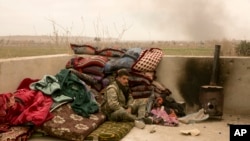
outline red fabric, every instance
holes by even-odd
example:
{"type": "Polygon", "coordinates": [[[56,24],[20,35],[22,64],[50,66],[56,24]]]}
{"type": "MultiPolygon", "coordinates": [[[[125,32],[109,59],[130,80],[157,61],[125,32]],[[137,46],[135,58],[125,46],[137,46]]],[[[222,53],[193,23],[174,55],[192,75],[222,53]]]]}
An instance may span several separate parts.
{"type": "Polygon", "coordinates": [[[97,54],[100,55],[108,57],[122,57],[123,56],[125,52],[118,48],[117,49],[115,48],[105,48],[100,50],[99,51],[98,49],[97,54]]]}
{"type": "Polygon", "coordinates": [[[81,73],[83,68],[91,66],[95,66],[104,67],[106,63],[108,60],[108,58],[104,56],[93,56],[87,57],[83,58],[85,57],[78,57],[80,56],[72,58],[66,63],[66,67],[67,69],[69,68],[73,68],[81,73]]]}
{"type": "Polygon", "coordinates": [[[7,115],[5,117],[5,122],[9,123],[11,125],[19,125],[31,122],[32,123],[38,126],[44,123],[44,122],[53,118],[53,116],[50,112],[50,108],[53,102],[52,98],[49,96],[45,95],[40,91],[36,91],[25,89],[18,89],[14,94],[15,98],[18,99],[13,106],[6,110],[7,115]]]}
{"type": "Polygon", "coordinates": [[[29,86],[31,83],[39,81],[41,79],[36,79],[26,78],[24,79],[23,79],[17,88],[17,90],[20,89],[30,89],[29,86]]]}
{"type": "Polygon", "coordinates": [[[3,123],[4,123],[6,114],[8,114],[6,112],[8,108],[8,104],[10,100],[10,99],[13,95],[11,93],[8,93],[4,94],[0,94],[0,124],[3,123]]]}

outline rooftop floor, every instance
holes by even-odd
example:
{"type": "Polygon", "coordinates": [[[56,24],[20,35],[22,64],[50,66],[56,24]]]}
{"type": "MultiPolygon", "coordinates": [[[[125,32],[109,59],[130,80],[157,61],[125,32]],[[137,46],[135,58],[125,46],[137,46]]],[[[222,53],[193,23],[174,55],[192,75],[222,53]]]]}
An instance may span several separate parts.
{"type": "Polygon", "coordinates": [[[230,126],[227,124],[250,124],[250,115],[248,116],[236,115],[224,115],[221,120],[215,119],[209,119],[205,121],[197,123],[187,124],[180,123],[178,127],[158,126],[156,128],[156,132],[152,133],[150,133],[151,128],[152,129],[153,125],[148,125],[145,129],[141,130],[137,128],[133,128],[131,131],[122,141],[166,141],[164,140],[175,141],[207,141],[217,140],[224,141],[229,141],[229,132],[230,126]],[[190,130],[192,129],[197,129],[201,132],[198,136],[194,136],[181,134],[180,130],[190,130]]]}
{"type": "MultiPolygon", "coordinates": [[[[197,123],[187,124],[180,123],[179,126],[176,127],[153,125],[148,125],[143,129],[139,129],[135,127],[120,141],[164,141],[168,140],[173,141],[207,141],[216,140],[225,141],[229,141],[229,124],[249,124],[250,126],[250,115],[234,115],[224,114],[222,118],[223,119],[209,119],[205,121],[197,123]],[[186,135],[180,133],[182,132],[179,131],[186,130],[191,130],[194,129],[198,129],[200,132],[200,134],[196,136],[186,135]],[[150,134],[150,130],[155,126],[156,132],[150,134]]],[[[63,140],[47,137],[40,138],[36,137],[37,138],[32,138],[27,141],[63,141],[63,140]]]]}

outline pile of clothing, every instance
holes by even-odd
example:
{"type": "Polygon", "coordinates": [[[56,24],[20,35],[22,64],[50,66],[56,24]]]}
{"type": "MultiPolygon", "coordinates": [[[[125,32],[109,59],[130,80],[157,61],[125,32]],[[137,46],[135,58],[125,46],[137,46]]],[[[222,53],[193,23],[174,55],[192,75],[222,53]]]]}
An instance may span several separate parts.
{"type": "MultiPolygon", "coordinates": [[[[90,118],[94,114],[99,114],[99,105],[96,101],[94,97],[86,84],[82,81],[73,73],[68,69],[63,69],[55,75],[46,75],[41,79],[35,79],[27,78],[23,79],[18,87],[15,92],[11,93],[6,93],[0,94],[0,134],[1,140],[5,141],[5,137],[10,140],[19,138],[23,138],[23,134],[27,139],[29,134],[30,135],[34,128],[42,127],[48,122],[54,120],[58,118],[53,112],[57,110],[61,107],[66,104],[70,104],[70,109],[74,114],[86,119],[90,118]],[[13,129],[20,134],[13,133],[13,129]],[[13,137],[9,134],[17,135],[13,137]]],[[[101,115],[101,121],[105,121],[105,116],[101,115]]]]}
{"type": "Polygon", "coordinates": [[[62,68],[56,75],[44,75],[41,79],[28,78],[24,78],[20,83],[14,93],[6,93],[0,94],[0,140],[27,140],[34,131],[39,131],[47,135],[69,140],[83,140],[100,125],[105,122],[106,118],[104,114],[100,112],[99,108],[102,101],[102,94],[107,86],[115,80],[116,71],[122,68],[128,69],[130,73],[129,82],[132,94],[135,99],[140,98],[148,98],[152,101],[149,104],[148,113],[154,118],[155,124],[167,126],[178,126],[178,121],[177,116],[185,116],[184,109],[173,99],[171,99],[171,91],[158,81],[156,74],[157,67],[161,60],[163,55],[162,49],[156,48],[143,49],[139,48],[130,48],[126,50],[122,49],[109,49],[96,50],[92,46],[71,44],[72,48],[79,54],[90,54],[86,56],[75,56],[65,63],[65,68],[62,68]]]}

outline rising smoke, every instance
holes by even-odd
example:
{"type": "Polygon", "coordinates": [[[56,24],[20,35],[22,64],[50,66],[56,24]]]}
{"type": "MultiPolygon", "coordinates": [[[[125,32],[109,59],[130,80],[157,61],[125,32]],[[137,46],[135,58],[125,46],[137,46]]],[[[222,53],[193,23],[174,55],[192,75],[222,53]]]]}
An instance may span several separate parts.
{"type": "Polygon", "coordinates": [[[229,17],[226,13],[224,5],[222,1],[212,0],[158,0],[151,3],[153,7],[152,11],[156,8],[157,13],[153,14],[149,23],[152,24],[156,24],[159,28],[158,30],[162,31],[162,35],[165,36],[174,35],[178,37],[184,38],[190,40],[206,40],[221,39],[225,37],[225,29],[230,23],[229,17]]]}

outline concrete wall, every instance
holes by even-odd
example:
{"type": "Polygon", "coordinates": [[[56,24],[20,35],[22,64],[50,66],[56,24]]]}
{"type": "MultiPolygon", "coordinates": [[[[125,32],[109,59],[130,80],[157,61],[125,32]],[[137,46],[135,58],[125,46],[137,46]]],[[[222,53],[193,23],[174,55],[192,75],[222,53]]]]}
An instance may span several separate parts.
{"type": "MultiPolygon", "coordinates": [[[[172,91],[172,96],[178,101],[182,101],[186,103],[188,111],[196,110],[199,100],[200,87],[204,85],[209,85],[211,76],[212,69],[213,57],[206,57],[164,56],[159,65],[156,71],[157,80],[160,82],[172,91]]],[[[216,85],[222,86],[224,89],[223,93],[224,95],[224,113],[235,114],[250,114],[250,76],[250,58],[238,57],[233,58],[229,57],[220,57],[219,75],[218,80],[216,85]]],[[[41,56],[9,59],[0,59],[0,93],[13,92],[24,78],[42,78],[43,75],[48,74],[54,75],[59,72],[60,69],[64,68],[66,63],[73,55],[62,54],[62,55],[41,56]]]]}
{"type": "Polygon", "coordinates": [[[12,92],[15,91],[18,86],[23,79],[26,78],[38,79],[43,77],[44,74],[54,75],[59,72],[60,69],[65,68],[65,65],[68,60],[72,57],[72,55],[62,54],[60,55],[50,55],[46,56],[28,57],[17,58],[5,59],[0,59],[0,93],[12,92]]]}

